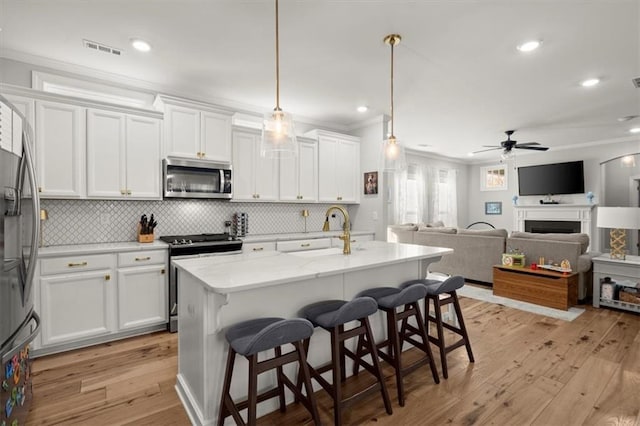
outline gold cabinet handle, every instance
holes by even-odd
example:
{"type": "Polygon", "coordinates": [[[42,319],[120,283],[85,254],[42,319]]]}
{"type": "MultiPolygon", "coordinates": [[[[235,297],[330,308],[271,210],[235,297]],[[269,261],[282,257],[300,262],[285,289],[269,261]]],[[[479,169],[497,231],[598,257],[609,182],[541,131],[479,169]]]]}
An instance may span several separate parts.
{"type": "Polygon", "coordinates": [[[127,195],[131,195],[132,193],[132,191],[131,190],[127,190],[126,193],[127,195]]]}
{"type": "Polygon", "coordinates": [[[305,243],[300,245],[302,247],[309,247],[312,245],[309,243],[305,243]]]}
{"type": "Polygon", "coordinates": [[[256,194],[256,198],[260,198],[260,194],[256,194]]]}
{"type": "Polygon", "coordinates": [[[112,278],[111,277],[108,273],[106,276],[105,274],[105,280],[108,281],[112,278]]]}
{"type": "Polygon", "coordinates": [[[41,193],[42,191],[42,187],[38,187],[38,192],[41,193]]]}
{"type": "Polygon", "coordinates": [[[165,268],[162,268],[160,272],[161,274],[165,274],[166,272],[165,268]]]}
{"type": "Polygon", "coordinates": [[[68,267],[83,267],[88,265],[88,262],[84,261],[85,262],[73,263],[68,263],[68,267]]]}
{"type": "Polygon", "coordinates": [[[251,250],[256,251],[263,251],[264,249],[264,247],[255,247],[251,250]]]}
{"type": "Polygon", "coordinates": [[[135,261],[147,261],[151,259],[151,257],[149,256],[145,257],[137,257],[136,256],[135,261]]]}
{"type": "Polygon", "coordinates": [[[349,241],[352,243],[355,243],[356,241],[357,240],[353,239],[349,241]]]}
{"type": "Polygon", "coordinates": [[[120,190],[121,195],[125,195],[126,193],[127,192],[123,189],[120,190]]]}
{"type": "Polygon", "coordinates": [[[202,158],[206,157],[206,153],[205,152],[201,152],[201,156],[202,158]]]}
{"type": "Polygon", "coordinates": [[[339,196],[338,195],[337,200],[342,200],[342,198],[343,197],[339,196]]]}

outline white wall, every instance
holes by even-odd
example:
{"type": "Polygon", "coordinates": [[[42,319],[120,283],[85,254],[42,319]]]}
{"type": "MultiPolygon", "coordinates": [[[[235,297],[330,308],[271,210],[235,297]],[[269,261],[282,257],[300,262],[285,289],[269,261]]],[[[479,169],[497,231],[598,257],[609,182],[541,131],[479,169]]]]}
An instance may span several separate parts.
{"type": "Polygon", "coordinates": [[[381,115],[369,121],[362,127],[350,133],[360,137],[360,174],[363,180],[359,186],[361,204],[352,208],[354,229],[365,230],[374,229],[376,234],[376,240],[386,241],[387,211],[386,207],[388,196],[386,177],[380,170],[379,163],[379,155],[380,145],[384,137],[384,132],[386,117],[381,115]],[[378,194],[364,195],[364,173],[378,170],[378,194]]]}
{"type": "MultiPolygon", "coordinates": [[[[516,155],[516,166],[523,166],[580,160],[584,160],[585,192],[591,191],[595,194],[594,203],[598,204],[601,199],[601,168],[600,163],[619,156],[640,152],[640,137],[635,141],[614,143],[599,145],[587,145],[570,149],[551,149],[545,152],[520,154],[520,151],[516,155]]],[[[514,215],[512,203],[512,196],[518,194],[517,172],[513,167],[513,162],[508,162],[508,189],[500,191],[480,191],[480,168],[489,165],[499,164],[499,152],[495,161],[472,165],[469,170],[468,183],[468,204],[467,213],[470,222],[477,221],[486,221],[491,223],[497,228],[504,228],[511,231],[513,227],[514,215]],[[502,215],[484,215],[484,204],[488,201],[502,201],[502,215]]],[[[553,197],[561,203],[587,204],[586,194],[574,194],[557,196],[553,197]]],[[[518,198],[518,204],[522,205],[537,204],[542,197],[536,196],[524,196],[518,198]]]]}

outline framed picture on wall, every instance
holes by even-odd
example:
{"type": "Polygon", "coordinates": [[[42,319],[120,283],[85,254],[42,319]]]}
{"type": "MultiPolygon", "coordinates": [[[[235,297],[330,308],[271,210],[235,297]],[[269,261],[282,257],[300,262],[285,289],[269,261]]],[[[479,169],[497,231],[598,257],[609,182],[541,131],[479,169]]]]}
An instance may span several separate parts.
{"type": "Polygon", "coordinates": [[[480,181],[481,185],[480,190],[483,191],[508,190],[507,165],[496,165],[494,166],[480,167],[480,181]]]}
{"type": "Polygon", "coordinates": [[[492,202],[485,202],[485,214],[488,215],[501,215],[502,213],[502,202],[494,201],[492,202]]]}
{"type": "Polygon", "coordinates": [[[378,194],[378,171],[368,172],[364,173],[364,195],[371,195],[378,194]]]}

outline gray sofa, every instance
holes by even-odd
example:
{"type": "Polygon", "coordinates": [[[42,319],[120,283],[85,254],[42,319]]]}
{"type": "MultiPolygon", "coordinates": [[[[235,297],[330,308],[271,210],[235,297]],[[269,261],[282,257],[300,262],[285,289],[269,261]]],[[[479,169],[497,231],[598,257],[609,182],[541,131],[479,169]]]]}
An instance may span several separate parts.
{"type": "Polygon", "coordinates": [[[570,262],[572,270],[579,273],[578,299],[583,300],[592,293],[592,258],[601,254],[597,252],[586,252],[590,242],[588,235],[580,233],[570,234],[556,234],[552,233],[544,234],[513,231],[506,241],[507,250],[518,251],[525,254],[526,264],[537,263],[540,257],[544,257],[546,262],[552,261],[555,265],[566,259],[570,262]]]}
{"type": "Polygon", "coordinates": [[[443,256],[442,260],[429,266],[429,271],[455,275],[461,275],[467,279],[490,283],[492,283],[493,265],[500,264],[506,245],[507,231],[503,229],[473,230],[406,224],[408,225],[393,225],[388,227],[387,238],[388,242],[395,242],[452,248],[454,253],[443,256]]]}
{"type": "Polygon", "coordinates": [[[535,264],[541,256],[558,264],[566,258],[570,263],[572,270],[579,273],[579,282],[578,297],[581,301],[591,294],[592,284],[592,258],[600,253],[586,251],[590,241],[586,234],[544,234],[513,231],[509,237],[505,229],[471,230],[419,224],[389,225],[387,233],[387,241],[453,248],[455,253],[444,256],[441,261],[429,265],[429,271],[463,276],[467,279],[489,283],[493,282],[493,266],[502,262],[502,253],[519,252],[525,254],[526,265],[535,264]]]}

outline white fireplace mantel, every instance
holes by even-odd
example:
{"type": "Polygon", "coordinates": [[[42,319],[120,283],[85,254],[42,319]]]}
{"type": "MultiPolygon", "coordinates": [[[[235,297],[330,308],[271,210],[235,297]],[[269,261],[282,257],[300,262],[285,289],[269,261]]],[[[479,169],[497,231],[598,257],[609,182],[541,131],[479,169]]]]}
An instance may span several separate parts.
{"type": "Polygon", "coordinates": [[[594,204],[533,204],[531,205],[522,205],[514,206],[514,230],[519,231],[525,231],[525,221],[530,220],[545,221],[543,220],[556,221],[571,221],[580,222],[581,226],[581,232],[589,235],[590,247],[599,247],[595,238],[597,237],[595,215],[594,204]]]}

